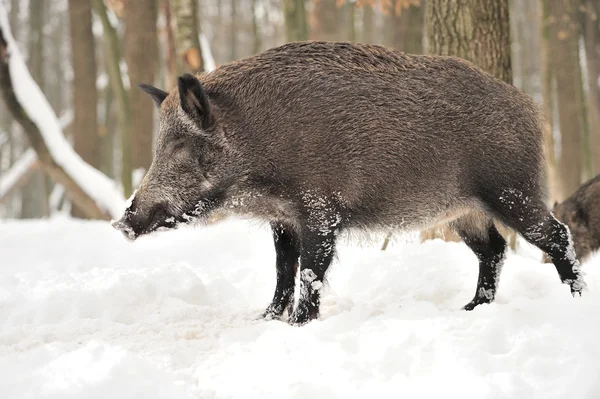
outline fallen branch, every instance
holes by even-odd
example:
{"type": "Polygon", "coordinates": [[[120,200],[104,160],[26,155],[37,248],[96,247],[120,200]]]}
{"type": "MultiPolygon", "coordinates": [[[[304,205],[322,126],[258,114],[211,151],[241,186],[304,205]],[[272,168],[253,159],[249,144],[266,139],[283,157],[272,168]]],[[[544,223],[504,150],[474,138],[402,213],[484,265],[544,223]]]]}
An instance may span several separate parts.
{"type": "Polygon", "coordinates": [[[23,60],[10,31],[5,3],[0,1],[0,88],[7,107],[16,121],[22,126],[31,146],[35,151],[43,170],[57,183],[63,185],[69,197],[89,218],[109,219],[118,217],[124,205],[124,199],[117,187],[116,183],[81,159],[74,151],[64,136],[57,118],[40,89],[32,78],[23,60]]]}
{"type": "Polygon", "coordinates": [[[10,193],[20,186],[26,183],[29,177],[38,165],[36,152],[30,148],[24,152],[18,160],[13,164],[9,170],[2,174],[0,178],[0,203],[3,203],[10,193]]]}

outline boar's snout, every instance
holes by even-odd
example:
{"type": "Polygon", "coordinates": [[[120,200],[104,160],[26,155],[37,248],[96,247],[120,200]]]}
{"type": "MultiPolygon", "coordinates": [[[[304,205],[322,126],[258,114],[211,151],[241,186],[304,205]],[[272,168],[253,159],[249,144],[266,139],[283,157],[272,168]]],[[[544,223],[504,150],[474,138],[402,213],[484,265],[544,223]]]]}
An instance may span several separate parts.
{"type": "Polygon", "coordinates": [[[142,235],[150,233],[161,227],[174,227],[175,223],[175,218],[169,214],[167,204],[162,202],[156,203],[149,206],[138,206],[137,202],[135,199],[120,219],[112,224],[113,227],[122,232],[126,238],[133,241],[142,235]]]}

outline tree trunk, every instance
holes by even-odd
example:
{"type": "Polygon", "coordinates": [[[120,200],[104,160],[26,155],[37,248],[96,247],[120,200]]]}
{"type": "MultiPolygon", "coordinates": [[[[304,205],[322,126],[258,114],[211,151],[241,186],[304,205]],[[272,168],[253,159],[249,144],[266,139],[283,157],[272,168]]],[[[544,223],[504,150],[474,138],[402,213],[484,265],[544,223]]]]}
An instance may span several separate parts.
{"type": "Polygon", "coordinates": [[[165,44],[166,61],[165,82],[166,90],[171,91],[175,86],[177,77],[176,52],[174,32],[174,28],[175,22],[172,13],[172,8],[168,1],[169,0],[162,0],[162,7],[165,18],[165,29],[166,33],[165,44]]]}
{"type": "MultiPolygon", "coordinates": [[[[97,114],[98,97],[96,87],[97,72],[94,37],[92,31],[92,15],[91,4],[87,1],[69,0],[69,10],[73,73],[73,101],[74,119],[72,124],[73,142],[75,151],[81,156],[83,160],[99,170],[101,166],[101,141],[98,133],[97,114]]],[[[73,217],[82,217],[86,214],[75,205],[72,210],[73,217]]]]}
{"type": "Polygon", "coordinates": [[[346,5],[347,13],[346,11],[347,17],[347,34],[346,40],[353,42],[357,42],[356,27],[356,2],[348,2],[346,5]]]}
{"type": "Polygon", "coordinates": [[[373,8],[370,4],[366,4],[362,6],[363,10],[363,14],[362,37],[362,41],[365,43],[374,43],[374,17],[373,8]]]}
{"type": "Polygon", "coordinates": [[[386,23],[388,35],[388,46],[407,53],[420,54],[423,52],[423,37],[424,17],[423,6],[411,5],[406,8],[401,9],[398,5],[400,0],[395,0],[389,10],[389,15],[386,16],[386,23]]]}
{"type": "Polygon", "coordinates": [[[600,3],[596,0],[584,0],[584,7],[581,17],[587,65],[588,79],[588,95],[587,99],[588,109],[588,124],[590,128],[591,144],[590,150],[594,155],[592,159],[593,174],[600,173],[600,71],[600,3]]]}
{"type": "MultiPolygon", "coordinates": [[[[433,54],[458,56],[472,62],[494,76],[512,85],[511,53],[508,0],[500,0],[493,2],[486,0],[426,0],[427,31],[429,50],[433,54]]],[[[439,226],[430,230],[422,232],[422,240],[438,236],[441,229],[442,238],[449,240],[458,240],[457,236],[446,227],[439,226]]],[[[515,235],[511,232],[503,231],[497,226],[513,247],[515,243],[515,235]]]]}
{"type": "Polygon", "coordinates": [[[340,40],[340,24],[342,17],[341,10],[337,5],[335,0],[319,0],[313,4],[311,31],[310,38],[313,40],[333,41],[340,40]]]}
{"type": "Polygon", "coordinates": [[[175,23],[175,48],[179,58],[176,60],[178,75],[185,72],[190,72],[195,73],[204,71],[202,55],[199,40],[199,31],[197,15],[197,0],[175,0],[171,2],[172,6],[173,20],[175,23]]]}
{"type": "MultiPolygon", "coordinates": [[[[131,111],[128,92],[125,88],[120,67],[121,57],[121,51],[119,45],[119,41],[115,29],[110,23],[103,0],[92,0],[92,4],[95,12],[101,20],[104,32],[106,47],[106,65],[109,77],[109,80],[117,106],[121,144],[121,179],[124,195],[129,198],[133,191],[132,182],[132,175],[133,169],[132,165],[131,136],[131,111]]],[[[78,0],[71,0],[77,3],[78,0]]]]}
{"type": "Polygon", "coordinates": [[[429,50],[433,54],[458,56],[472,62],[490,74],[512,85],[512,78],[509,19],[508,0],[500,0],[493,2],[486,0],[427,0],[427,23],[429,50]]]}
{"type": "Polygon", "coordinates": [[[253,49],[251,53],[256,54],[260,52],[262,47],[262,43],[261,32],[256,9],[258,0],[252,0],[252,20],[253,42],[253,49]]]}
{"type": "Polygon", "coordinates": [[[549,41],[551,53],[551,71],[557,90],[555,108],[558,112],[558,121],[560,129],[560,151],[557,155],[557,163],[560,179],[560,192],[558,200],[562,201],[579,187],[582,179],[582,146],[584,123],[582,112],[582,91],[581,71],[579,63],[578,34],[578,26],[576,16],[578,0],[547,0],[547,17],[545,22],[549,27],[549,41]]]}
{"type": "Polygon", "coordinates": [[[284,11],[286,31],[286,42],[300,41],[308,40],[308,29],[306,11],[305,0],[284,0],[284,11]]]}
{"type": "MultiPolygon", "coordinates": [[[[44,87],[44,41],[45,11],[43,2],[39,3],[30,2],[29,7],[29,24],[28,37],[29,41],[28,62],[28,66],[33,77],[40,87],[44,87]]],[[[23,182],[21,200],[21,218],[37,218],[48,216],[48,204],[46,192],[46,186],[43,173],[35,168],[28,179],[23,182]]]]}
{"type": "Polygon", "coordinates": [[[125,59],[129,77],[132,87],[129,94],[131,110],[131,117],[134,122],[131,131],[132,153],[132,168],[142,168],[147,171],[152,161],[152,151],[154,119],[152,116],[155,108],[151,98],[136,87],[139,83],[154,84],[158,56],[157,35],[157,17],[158,11],[157,0],[136,0],[126,2],[124,13],[126,27],[124,39],[125,43],[125,59]]]}
{"type": "MultiPolygon", "coordinates": [[[[550,29],[548,25],[543,22],[541,31],[542,33],[541,58],[541,77],[544,118],[544,150],[546,161],[547,185],[549,189],[550,199],[550,204],[561,198],[561,186],[558,171],[555,147],[554,131],[555,127],[554,120],[554,99],[552,85],[553,78],[551,67],[552,52],[550,46],[550,29]]],[[[545,2],[542,0],[542,18],[544,22],[547,17],[547,8],[545,2]]]]}
{"type": "Polygon", "coordinates": [[[238,56],[237,51],[237,33],[238,31],[237,0],[230,0],[231,2],[230,7],[231,5],[230,12],[231,10],[230,19],[230,61],[236,60],[238,56]]]}

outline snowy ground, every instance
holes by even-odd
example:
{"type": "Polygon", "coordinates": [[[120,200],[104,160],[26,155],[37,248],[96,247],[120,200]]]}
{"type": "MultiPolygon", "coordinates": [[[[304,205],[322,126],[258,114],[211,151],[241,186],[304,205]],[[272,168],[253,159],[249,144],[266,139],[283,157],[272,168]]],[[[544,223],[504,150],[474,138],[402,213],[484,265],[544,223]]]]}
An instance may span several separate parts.
{"type": "Polygon", "coordinates": [[[600,398],[600,255],[585,265],[589,288],[584,297],[573,299],[551,265],[543,265],[533,258],[510,254],[506,263],[496,304],[479,307],[471,313],[459,310],[474,294],[477,270],[475,256],[462,244],[433,241],[424,244],[396,242],[387,252],[350,242],[342,246],[325,294],[321,319],[298,329],[277,321],[254,321],[268,303],[274,288],[274,255],[269,232],[262,226],[234,220],[203,228],[188,228],[160,234],[130,244],[104,222],[81,222],[59,219],[48,222],[0,222],[0,398],[195,398],[435,398],[600,398]]]}

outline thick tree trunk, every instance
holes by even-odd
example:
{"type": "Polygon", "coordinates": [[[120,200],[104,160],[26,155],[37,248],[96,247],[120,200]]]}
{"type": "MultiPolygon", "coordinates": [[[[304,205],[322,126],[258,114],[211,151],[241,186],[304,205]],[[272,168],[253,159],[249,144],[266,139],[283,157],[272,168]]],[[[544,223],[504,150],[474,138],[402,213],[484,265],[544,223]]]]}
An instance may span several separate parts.
{"type": "Polygon", "coordinates": [[[109,21],[106,8],[102,0],[92,0],[92,4],[95,12],[100,19],[103,27],[106,45],[106,65],[109,77],[109,81],[116,101],[119,123],[119,127],[121,143],[121,180],[123,187],[124,195],[128,197],[132,194],[133,190],[132,183],[132,175],[133,169],[132,162],[131,131],[131,109],[129,99],[129,94],[125,87],[120,67],[121,57],[121,52],[116,31],[109,21]]]}
{"type": "MultiPolygon", "coordinates": [[[[472,62],[494,76],[512,85],[511,51],[508,0],[499,0],[492,2],[488,0],[426,0],[427,31],[429,50],[433,54],[458,56],[472,62]]],[[[421,233],[422,240],[433,238],[443,238],[447,240],[458,240],[458,236],[444,226],[440,226],[421,233]]],[[[508,239],[513,247],[515,242],[515,233],[501,230],[502,234],[508,239]]]]}
{"type": "Polygon", "coordinates": [[[286,41],[288,42],[308,40],[308,28],[306,11],[305,0],[284,0],[284,11],[286,31],[286,41]]]}
{"type": "Polygon", "coordinates": [[[126,2],[124,13],[126,27],[124,39],[125,43],[125,59],[132,88],[129,94],[132,123],[131,135],[132,147],[132,168],[142,168],[147,171],[152,161],[152,151],[154,119],[152,116],[155,108],[151,98],[134,86],[141,83],[154,84],[158,56],[157,35],[157,17],[158,11],[157,0],[136,0],[126,2]]]}
{"type": "MultiPolygon", "coordinates": [[[[29,37],[28,66],[33,77],[40,87],[44,87],[44,47],[45,43],[44,38],[44,21],[45,10],[44,3],[29,2],[29,37]]],[[[35,168],[28,180],[24,182],[22,189],[22,195],[21,218],[37,218],[48,216],[49,211],[46,190],[46,184],[43,173],[35,168]]]]}
{"type": "Polygon", "coordinates": [[[588,109],[588,124],[590,128],[591,144],[590,150],[593,155],[592,161],[593,167],[593,174],[600,173],[600,71],[600,2],[596,0],[584,0],[584,5],[582,15],[581,15],[587,65],[588,79],[588,95],[587,99],[588,109]]]}
{"type": "Polygon", "coordinates": [[[458,56],[474,63],[484,70],[496,77],[512,84],[510,36],[508,0],[500,0],[492,2],[488,0],[427,0],[426,5],[429,51],[434,54],[458,56]]]}
{"type": "Polygon", "coordinates": [[[582,112],[582,86],[578,44],[578,25],[576,17],[578,0],[547,0],[547,17],[545,22],[549,27],[549,37],[551,52],[551,72],[557,88],[555,107],[558,113],[558,121],[560,129],[560,151],[557,157],[557,163],[560,179],[560,194],[558,200],[562,201],[579,187],[581,182],[583,169],[582,154],[582,144],[584,129],[584,122],[582,112]]]}
{"type": "MultiPolygon", "coordinates": [[[[551,203],[561,198],[561,186],[558,171],[555,147],[554,131],[555,127],[554,120],[554,99],[552,85],[553,78],[551,66],[552,52],[550,46],[550,29],[548,25],[543,22],[541,31],[542,33],[541,58],[541,85],[543,102],[544,120],[544,149],[546,161],[547,183],[551,203]]],[[[547,14],[547,8],[545,3],[543,3],[542,12],[542,20],[545,21],[547,14]]]]}
{"type": "Polygon", "coordinates": [[[190,72],[195,73],[204,71],[203,59],[199,41],[199,30],[197,14],[197,0],[173,0],[171,10],[174,24],[175,42],[175,46],[178,57],[176,61],[178,74],[185,72],[190,72]]]}
{"type": "MultiPolygon", "coordinates": [[[[101,141],[98,133],[97,114],[98,97],[96,87],[97,68],[96,63],[94,37],[92,31],[92,15],[91,4],[87,1],[69,0],[69,10],[73,74],[73,101],[74,119],[72,124],[73,142],[75,151],[81,156],[83,160],[99,170],[101,166],[101,141]]],[[[85,213],[75,205],[72,209],[72,215],[76,217],[83,217],[85,213]]]]}

